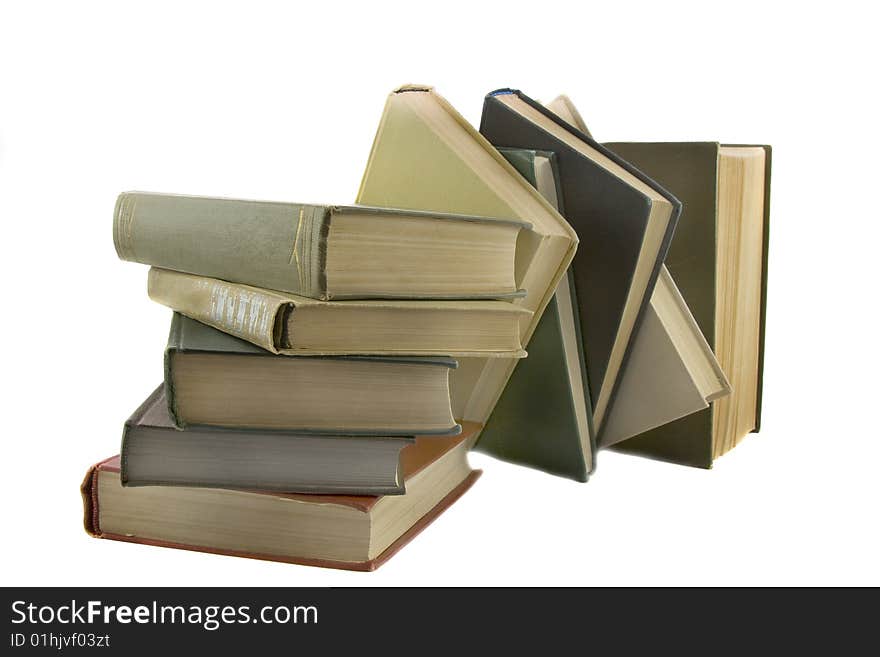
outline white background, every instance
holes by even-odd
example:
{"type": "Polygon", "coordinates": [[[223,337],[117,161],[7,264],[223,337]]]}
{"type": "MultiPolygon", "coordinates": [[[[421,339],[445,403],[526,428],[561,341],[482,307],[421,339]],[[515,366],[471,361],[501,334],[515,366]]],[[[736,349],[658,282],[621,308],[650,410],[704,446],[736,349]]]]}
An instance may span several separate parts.
{"type": "Polygon", "coordinates": [[[638,8],[616,3],[489,2],[384,3],[240,3],[240,8],[152,1],[148,3],[4,3],[0,15],[0,193],[2,292],[2,584],[234,585],[879,584],[877,511],[880,438],[877,426],[877,181],[876,22],[855,3],[729,3],[654,2],[638,8]],[[432,84],[476,125],[486,91],[511,85],[542,101],[568,92],[599,140],[710,140],[773,144],[774,162],[763,428],[707,472],[603,452],[592,480],[585,486],[473,454],[472,464],[486,471],[474,490],[375,574],[348,573],[93,540],[82,531],[79,482],[89,464],[117,451],[123,421],[160,379],[169,312],[146,299],[146,267],[116,260],[110,220],[117,193],[130,189],[307,202],[353,202],[387,92],[405,81],[432,84]]]}

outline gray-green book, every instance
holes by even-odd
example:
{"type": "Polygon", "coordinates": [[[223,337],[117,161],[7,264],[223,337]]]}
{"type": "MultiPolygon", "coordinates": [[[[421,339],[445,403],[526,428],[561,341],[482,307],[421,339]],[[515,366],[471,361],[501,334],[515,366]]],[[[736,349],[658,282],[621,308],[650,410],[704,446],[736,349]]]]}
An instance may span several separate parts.
{"type": "Polygon", "coordinates": [[[298,434],[276,431],[240,430],[211,427],[193,427],[183,431],[177,429],[169,414],[163,384],[150,395],[125,424],[121,449],[121,482],[123,486],[181,486],[324,494],[370,495],[403,494],[405,490],[400,460],[401,450],[416,441],[412,436],[341,436],[298,434]]]}
{"type": "Polygon", "coordinates": [[[683,211],[665,262],[682,294],[731,383],[734,393],[708,408],[616,445],[614,449],[692,466],[711,467],[714,460],[734,447],[747,433],[759,431],[761,418],[771,167],[771,147],[765,146],[722,145],[714,142],[683,143],[610,143],[606,145],[675,193],[683,203],[683,211]]]}
{"type": "Polygon", "coordinates": [[[515,265],[517,237],[528,222],[415,210],[358,206],[312,205],[131,192],[120,194],[115,207],[113,236],[119,258],[169,269],[318,299],[421,298],[502,298],[525,294],[517,289],[515,265]]]}
{"type": "MultiPolygon", "coordinates": [[[[577,302],[570,271],[562,279],[529,342],[529,357],[520,361],[479,437],[475,449],[502,459],[585,482],[594,468],[595,442],[589,391],[581,337],[575,310],[577,302]]],[[[500,152],[537,190],[564,214],[558,182],[556,157],[551,152],[500,148],[500,152]]]]}
{"type": "Polygon", "coordinates": [[[454,359],[439,357],[294,356],[275,355],[250,343],[175,313],[173,317],[165,354],[165,382],[169,413],[178,427],[197,425],[345,435],[449,435],[460,433],[461,428],[452,415],[449,386],[449,372],[458,365],[454,359]]]}

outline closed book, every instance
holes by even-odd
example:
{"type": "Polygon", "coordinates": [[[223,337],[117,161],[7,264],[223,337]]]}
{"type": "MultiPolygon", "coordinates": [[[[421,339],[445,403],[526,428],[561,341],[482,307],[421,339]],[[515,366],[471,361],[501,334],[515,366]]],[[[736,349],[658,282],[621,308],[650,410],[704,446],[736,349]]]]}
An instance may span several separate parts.
{"type": "MultiPolygon", "coordinates": [[[[586,370],[573,284],[573,274],[570,270],[560,281],[557,289],[529,342],[529,357],[518,363],[475,446],[476,450],[516,463],[585,482],[595,466],[595,440],[586,370]]],[[[564,214],[564,209],[558,205],[561,199],[557,162],[553,152],[500,148],[499,150],[541,194],[564,214]]]]}
{"type": "Polygon", "coordinates": [[[400,467],[400,451],[416,439],[412,437],[377,436],[373,437],[313,435],[255,430],[249,431],[194,427],[181,431],[176,428],[169,414],[163,384],[150,395],[125,424],[120,455],[120,478],[123,486],[152,486],[157,485],[244,489],[307,493],[367,495],[400,494],[405,493],[403,476],[400,467]]]}
{"type": "Polygon", "coordinates": [[[514,147],[554,152],[558,160],[563,204],[567,220],[578,234],[580,245],[572,263],[577,304],[595,422],[600,440],[636,333],[654,288],[681,206],[675,197],[634,167],[519,91],[504,89],[489,94],[484,102],[480,131],[489,141],[499,147],[514,147]]]}
{"type": "Polygon", "coordinates": [[[454,359],[442,357],[288,356],[275,355],[252,344],[174,312],[165,353],[165,383],[169,412],[177,426],[201,425],[346,435],[389,435],[454,434],[461,431],[452,414],[449,392],[449,372],[457,365],[454,359]]]}
{"type": "MultiPolygon", "coordinates": [[[[568,224],[543,197],[517,173],[516,169],[444,99],[429,86],[407,85],[393,92],[387,100],[365,170],[357,201],[366,205],[421,209],[429,211],[491,216],[527,223],[532,227],[519,232],[516,248],[516,284],[527,292],[524,297],[513,299],[512,303],[533,313],[520,321],[520,340],[526,345],[571,260],[577,243],[576,236],[568,224]]],[[[509,359],[471,358],[459,358],[459,368],[454,372],[452,385],[454,413],[456,417],[481,423],[486,421],[502,392],[516,361],[509,359]]]]}
{"type": "Polygon", "coordinates": [[[469,469],[466,450],[476,427],[469,427],[465,433],[453,438],[421,437],[401,451],[401,467],[407,491],[405,495],[378,496],[316,495],[176,486],[123,487],[120,480],[120,457],[112,457],[89,468],[82,485],[85,529],[91,536],[119,541],[316,566],[368,571],[383,564],[450,506],[472,485],[481,472],[469,469]]]}
{"type": "Polygon", "coordinates": [[[673,191],[683,201],[683,211],[665,263],[732,386],[733,394],[713,402],[709,408],[615,445],[615,449],[692,466],[711,467],[714,460],[737,444],[745,435],[760,428],[763,370],[764,328],[766,309],[767,261],[770,197],[771,151],[770,146],[727,146],[712,142],[672,143],[613,143],[605,144],[673,191]]]}
{"type": "Polygon", "coordinates": [[[117,254],[121,259],[319,299],[364,298],[481,298],[508,297],[520,294],[515,279],[515,258],[518,235],[527,223],[510,218],[499,219],[435,212],[352,206],[313,205],[132,192],[120,194],[115,208],[113,233],[117,254]]]}
{"type": "Polygon", "coordinates": [[[150,298],[180,313],[277,354],[294,355],[332,355],[336,354],[481,356],[518,358],[525,355],[520,341],[519,324],[530,312],[505,301],[393,300],[359,300],[325,301],[169,270],[150,268],[148,288],[150,298]]]}

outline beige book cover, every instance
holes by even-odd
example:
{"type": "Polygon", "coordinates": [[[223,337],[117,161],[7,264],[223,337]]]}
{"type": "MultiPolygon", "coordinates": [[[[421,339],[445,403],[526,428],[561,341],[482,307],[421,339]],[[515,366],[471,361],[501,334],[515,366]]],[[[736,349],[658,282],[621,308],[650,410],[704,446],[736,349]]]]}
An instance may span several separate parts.
{"type": "MultiPolygon", "coordinates": [[[[405,85],[388,96],[356,202],[364,204],[460,213],[528,221],[533,228],[521,231],[516,251],[516,275],[518,287],[526,289],[526,296],[510,302],[531,312],[520,324],[521,341],[526,346],[545,308],[572,259],[577,243],[577,236],[565,220],[506,160],[503,156],[446,101],[429,86],[405,85]]],[[[483,423],[487,420],[512,372],[515,361],[507,359],[461,358],[453,379],[453,409],[457,418],[483,423]]]]}

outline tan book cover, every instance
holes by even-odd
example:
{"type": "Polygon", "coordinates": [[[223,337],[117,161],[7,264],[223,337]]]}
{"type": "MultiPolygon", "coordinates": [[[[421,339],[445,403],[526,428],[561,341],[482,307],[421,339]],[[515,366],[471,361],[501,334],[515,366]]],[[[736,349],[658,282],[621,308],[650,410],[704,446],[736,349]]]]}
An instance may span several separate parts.
{"type": "Polygon", "coordinates": [[[519,358],[525,356],[519,333],[519,321],[532,315],[528,310],[503,301],[385,300],[359,300],[325,301],[153,267],[148,274],[148,293],[150,298],[184,315],[277,354],[292,355],[446,355],[456,357],[473,356],[519,358]]]}

